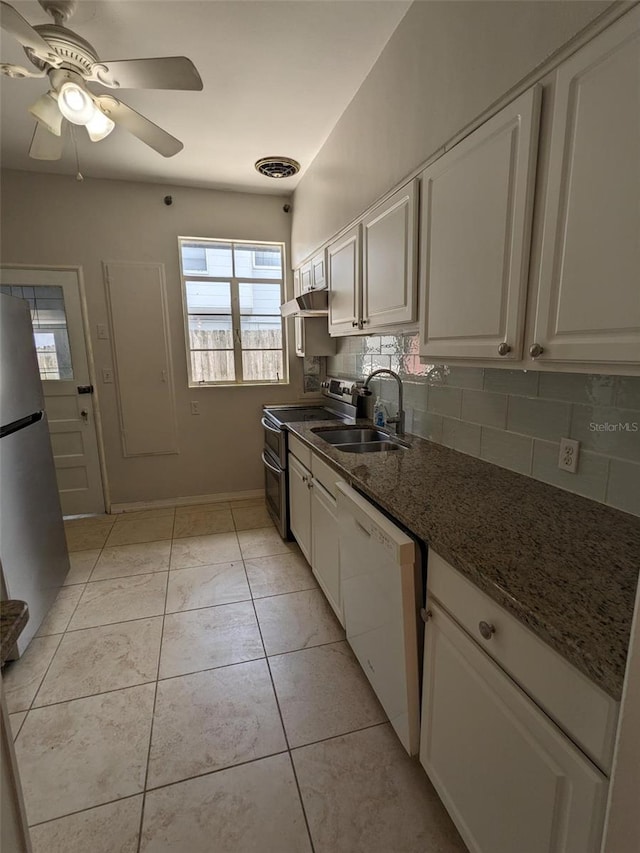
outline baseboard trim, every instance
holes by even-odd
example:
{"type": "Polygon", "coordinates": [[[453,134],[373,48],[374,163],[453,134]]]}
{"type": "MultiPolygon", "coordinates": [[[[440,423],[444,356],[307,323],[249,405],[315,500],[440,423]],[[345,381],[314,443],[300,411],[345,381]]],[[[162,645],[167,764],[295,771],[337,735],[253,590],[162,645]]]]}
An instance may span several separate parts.
{"type": "Polygon", "coordinates": [[[225,493],[180,497],[146,501],[111,504],[110,513],[114,514],[161,508],[226,502],[228,501],[260,498],[264,496],[264,491],[260,489],[225,493]]]}

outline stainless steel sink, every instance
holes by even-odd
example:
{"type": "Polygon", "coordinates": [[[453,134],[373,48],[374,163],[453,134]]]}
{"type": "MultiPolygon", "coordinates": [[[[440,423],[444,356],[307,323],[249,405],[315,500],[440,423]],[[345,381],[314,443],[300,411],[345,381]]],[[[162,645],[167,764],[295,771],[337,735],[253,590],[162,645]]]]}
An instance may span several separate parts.
{"type": "Polygon", "coordinates": [[[346,429],[312,430],[321,438],[331,445],[344,452],[357,453],[392,451],[408,447],[405,443],[386,433],[376,429],[367,428],[359,429],[346,429]]]}

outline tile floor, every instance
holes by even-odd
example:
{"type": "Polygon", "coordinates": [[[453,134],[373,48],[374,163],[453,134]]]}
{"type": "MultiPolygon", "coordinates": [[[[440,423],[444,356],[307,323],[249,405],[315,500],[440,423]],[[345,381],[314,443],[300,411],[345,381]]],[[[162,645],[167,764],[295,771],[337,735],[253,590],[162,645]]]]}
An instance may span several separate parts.
{"type": "Polygon", "coordinates": [[[419,764],[405,755],[296,544],[282,543],[260,500],[151,511],[67,522],[72,567],[65,586],[23,658],[5,667],[4,684],[35,853],[310,853],[462,853],[466,850],[419,764]]]}

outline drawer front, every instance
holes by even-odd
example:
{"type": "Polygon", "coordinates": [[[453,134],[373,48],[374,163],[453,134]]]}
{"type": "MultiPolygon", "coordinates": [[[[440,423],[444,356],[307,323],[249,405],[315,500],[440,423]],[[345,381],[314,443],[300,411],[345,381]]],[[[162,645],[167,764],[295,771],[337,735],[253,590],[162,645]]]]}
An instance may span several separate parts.
{"type": "Polygon", "coordinates": [[[438,601],[468,633],[591,758],[606,774],[610,773],[619,704],[557,653],[514,617],[475,586],[437,554],[429,551],[427,594],[438,601]],[[480,621],[496,629],[487,640],[479,630],[480,621]]]}
{"type": "Polygon", "coordinates": [[[293,454],[307,469],[311,470],[311,461],[312,453],[310,448],[290,433],[289,432],[288,441],[288,446],[289,452],[293,454]]]}
{"type": "Polygon", "coordinates": [[[335,499],[337,496],[336,483],[343,479],[337,472],[322,460],[314,453],[312,453],[311,468],[312,474],[331,495],[335,499]]]}

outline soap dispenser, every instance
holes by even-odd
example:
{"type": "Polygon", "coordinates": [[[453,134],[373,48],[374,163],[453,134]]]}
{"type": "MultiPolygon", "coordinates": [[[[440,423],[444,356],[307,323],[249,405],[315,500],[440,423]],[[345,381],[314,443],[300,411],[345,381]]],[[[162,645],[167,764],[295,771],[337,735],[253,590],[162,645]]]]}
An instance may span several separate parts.
{"type": "Polygon", "coordinates": [[[375,402],[374,409],[374,416],[373,420],[376,427],[384,427],[386,422],[384,406],[379,396],[377,397],[375,402]]]}

